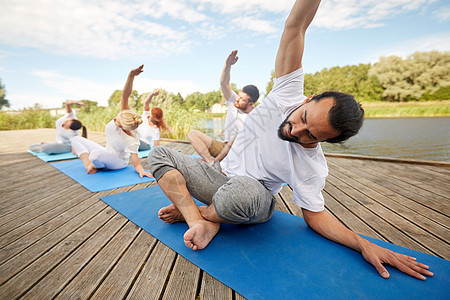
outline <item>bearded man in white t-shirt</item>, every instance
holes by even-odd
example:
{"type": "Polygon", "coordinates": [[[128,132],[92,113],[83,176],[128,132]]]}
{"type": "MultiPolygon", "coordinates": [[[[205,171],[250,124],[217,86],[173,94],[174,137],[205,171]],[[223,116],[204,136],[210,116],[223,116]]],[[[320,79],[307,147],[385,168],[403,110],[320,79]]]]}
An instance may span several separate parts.
{"type": "Polygon", "coordinates": [[[319,6],[320,0],[296,0],[285,25],[275,63],[276,77],[272,91],[250,115],[239,132],[227,157],[219,164],[210,165],[181,154],[166,147],[156,147],[149,157],[149,169],[173,204],[159,210],[159,218],[168,223],[183,221],[190,227],[183,236],[186,246],[194,250],[204,249],[218,232],[221,223],[252,224],[268,221],[275,209],[275,195],[286,181],[293,189],[293,201],[300,206],[306,223],[316,232],[324,237],[360,252],[367,261],[374,266],[383,278],[389,278],[389,273],[382,264],[388,264],[415,278],[425,280],[425,276],[433,276],[426,265],[419,263],[413,258],[378,246],[350,230],[325,210],[322,192],[328,172],[326,161],[319,143],[324,141],[336,143],[343,142],[358,132],[362,125],[364,113],[360,105],[351,95],[334,92],[329,92],[307,98],[303,94],[303,76],[302,61],[305,33],[319,6]],[[197,207],[192,197],[208,205],[197,207]]]}
{"type": "Polygon", "coordinates": [[[259,91],[257,87],[253,85],[244,86],[237,94],[231,89],[230,82],[230,78],[231,66],[238,61],[237,50],[233,50],[229,55],[226,60],[220,79],[221,90],[223,95],[226,100],[227,110],[224,133],[225,137],[225,141],[218,141],[197,130],[191,130],[188,134],[188,138],[196,151],[206,162],[211,164],[215,161],[221,161],[227,154],[238,131],[243,125],[249,113],[253,110],[253,106],[259,97],[259,91]]]}

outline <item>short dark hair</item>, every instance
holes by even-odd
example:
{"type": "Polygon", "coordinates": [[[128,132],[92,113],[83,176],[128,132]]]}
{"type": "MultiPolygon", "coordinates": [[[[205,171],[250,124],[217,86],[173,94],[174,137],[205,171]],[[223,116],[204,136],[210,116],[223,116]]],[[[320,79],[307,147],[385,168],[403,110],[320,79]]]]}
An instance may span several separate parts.
{"type": "Polygon", "coordinates": [[[329,112],[328,120],[331,126],[341,133],[336,137],[325,140],[325,142],[334,143],[342,143],[358,133],[363,124],[364,114],[364,110],[359,102],[357,102],[353,96],[349,94],[333,91],[328,91],[313,97],[310,101],[319,101],[326,98],[333,98],[334,103],[329,112]]]}
{"type": "Polygon", "coordinates": [[[81,128],[82,126],[82,124],[79,120],[75,119],[74,119],[69,127],[72,130],[77,130],[81,128]]]}
{"type": "Polygon", "coordinates": [[[255,102],[259,99],[259,91],[257,87],[253,85],[247,85],[242,88],[242,92],[246,93],[250,98],[250,100],[249,101],[254,103],[255,102]]]}

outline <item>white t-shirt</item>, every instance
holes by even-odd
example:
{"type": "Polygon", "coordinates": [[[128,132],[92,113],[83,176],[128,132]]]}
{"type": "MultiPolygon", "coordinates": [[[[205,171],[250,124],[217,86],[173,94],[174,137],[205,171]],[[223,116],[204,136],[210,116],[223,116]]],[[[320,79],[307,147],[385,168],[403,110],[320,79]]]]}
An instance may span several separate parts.
{"type": "Polygon", "coordinates": [[[149,115],[149,111],[144,111],[142,114],[143,123],[138,127],[139,138],[143,141],[145,142],[152,147],[154,146],[154,141],[156,140],[160,140],[160,129],[157,127],[153,127],[149,125],[148,120],[149,115]]]}
{"type": "Polygon", "coordinates": [[[56,142],[58,143],[71,145],[71,139],[76,136],[78,136],[78,130],[65,129],[62,126],[65,121],[71,119],[77,119],[75,112],[72,111],[71,113],[67,113],[62,117],[57,120],[56,120],[55,124],[56,130],[56,142]]]}
{"type": "Polygon", "coordinates": [[[234,137],[238,132],[238,131],[242,126],[247,118],[248,114],[243,112],[239,109],[234,106],[234,102],[237,96],[237,95],[233,90],[230,98],[226,102],[227,107],[227,111],[225,123],[225,128],[224,132],[225,136],[225,141],[228,141],[234,137]]]}
{"type": "Polygon", "coordinates": [[[266,188],[275,195],[281,190],[283,183],[287,183],[293,187],[293,201],[301,207],[315,212],[324,210],[324,201],[321,191],[324,187],[326,178],[328,174],[328,168],[320,144],[315,148],[304,148],[299,144],[282,140],[278,136],[277,132],[279,126],[292,111],[299,107],[302,101],[306,98],[303,94],[303,69],[301,68],[289,74],[275,79],[272,90],[259,106],[250,113],[244,125],[240,131],[227,157],[222,161],[221,166],[227,176],[247,176],[263,182],[266,188]]]}
{"type": "Polygon", "coordinates": [[[138,153],[139,144],[139,135],[135,132],[136,136],[132,137],[128,135],[119,127],[114,123],[114,120],[112,120],[105,126],[106,142],[106,150],[117,155],[120,158],[127,164],[128,164],[131,153],[138,153]]]}

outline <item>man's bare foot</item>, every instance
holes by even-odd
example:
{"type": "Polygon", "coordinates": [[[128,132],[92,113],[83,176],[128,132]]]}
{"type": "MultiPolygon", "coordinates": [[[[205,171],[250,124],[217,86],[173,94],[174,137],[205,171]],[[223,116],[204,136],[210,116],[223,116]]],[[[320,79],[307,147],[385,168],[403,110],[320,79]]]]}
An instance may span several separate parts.
{"type": "Polygon", "coordinates": [[[165,222],[168,223],[172,224],[178,222],[184,222],[185,220],[181,213],[176,207],[173,203],[171,205],[161,208],[158,213],[158,217],[165,222]]]}
{"type": "Polygon", "coordinates": [[[97,168],[91,163],[86,166],[87,174],[93,174],[97,172],[97,168]]]}
{"type": "Polygon", "coordinates": [[[184,239],[185,245],[193,250],[200,250],[205,248],[211,241],[217,233],[220,227],[220,223],[215,223],[204,220],[200,220],[188,225],[190,227],[184,235],[184,239]]]}

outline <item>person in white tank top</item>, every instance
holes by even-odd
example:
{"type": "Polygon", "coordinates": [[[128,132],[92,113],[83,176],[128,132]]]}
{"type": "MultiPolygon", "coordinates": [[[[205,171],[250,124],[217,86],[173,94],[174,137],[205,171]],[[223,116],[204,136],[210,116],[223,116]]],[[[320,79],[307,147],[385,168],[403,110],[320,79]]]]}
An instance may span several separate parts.
{"type": "Polygon", "coordinates": [[[221,161],[225,156],[231,146],[234,139],[239,130],[243,125],[249,113],[253,110],[253,106],[259,97],[259,91],[257,87],[253,85],[247,85],[243,87],[241,91],[237,94],[231,89],[230,82],[230,77],[231,67],[238,61],[237,50],[233,50],[228,56],[221,74],[220,82],[222,94],[226,100],[227,110],[224,133],[225,137],[225,141],[218,141],[197,130],[191,130],[188,134],[188,138],[196,151],[206,162],[211,164],[215,161],[221,161]]]}
{"type": "Polygon", "coordinates": [[[59,154],[64,153],[71,152],[71,142],[73,138],[79,134],[79,129],[82,129],[82,136],[87,138],[87,132],[86,128],[77,118],[75,112],[72,108],[72,104],[76,104],[80,106],[84,106],[86,104],[80,101],[68,100],[64,103],[66,111],[65,115],[61,117],[55,122],[56,134],[55,142],[43,142],[37,143],[30,145],[29,150],[35,152],[50,154],[59,154]]]}
{"type": "Polygon", "coordinates": [[[160,145],[160,140],[161,130],[170,131],[164,119],[162,109],[158,107],[154,107],[150,110],[150,104],[153,97],[159,95],[159,90],[155,90],[149,94],[144,102],[144,110],[142,114],[143,123],[139,125],[138,130],[140,141],[139,151],[152,149],[154,147],[160,145]]]}
{"type": "Polygon", "coordinates": [[[107,124],[105,128],[106,138],[106,148],[94,142],[81,137],[75,137],[72,141],[72,146],[77,154],[80,158],[88,174],[96,173],[98,169],[103,168],[113,170],[125,168],[128,165],[130,158],[137,172],[141,178],[145,176],[152,177],[150,173],[144,170],[141,164],[138,156],[139,138],[137,131],[138,126],[143,122],[140,115],[130,110],[128,100],[133,88],[133,81],[136,76],[143,72],[143,64],[141,66],[130,71],[124,88],[122,93],[121,104],[121,110],[116,117],[107,124]]]}

